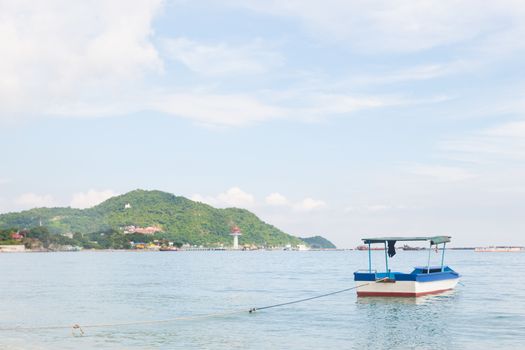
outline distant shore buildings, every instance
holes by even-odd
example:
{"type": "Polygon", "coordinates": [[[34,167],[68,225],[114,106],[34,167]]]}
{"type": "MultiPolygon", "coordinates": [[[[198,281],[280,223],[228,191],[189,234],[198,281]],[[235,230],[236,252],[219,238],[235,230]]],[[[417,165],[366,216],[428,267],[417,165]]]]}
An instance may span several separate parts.
{"type": "Polygon", "coordinates": [[[162,228],[161,228],[157,226],[139,227],[137,226],[132,225],[124,227],[123,233],[126,234],[133,234],[135,233],[147,235],[153,235],[158,232],[162,232],[162,228]]]}

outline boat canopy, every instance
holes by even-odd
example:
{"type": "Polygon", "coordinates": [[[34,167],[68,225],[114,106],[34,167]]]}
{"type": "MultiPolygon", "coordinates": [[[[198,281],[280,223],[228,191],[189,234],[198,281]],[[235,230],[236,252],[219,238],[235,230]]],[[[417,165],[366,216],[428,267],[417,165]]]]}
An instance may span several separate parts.
{"type": "Polygon", "coordinates": [[[362,239],[365,244],[384,243],[390,241],[430,241],[432,245],[435,245],[450,242],[451,236],[433,236],[429,237],[388,237],[366,238],[362,239]]]}

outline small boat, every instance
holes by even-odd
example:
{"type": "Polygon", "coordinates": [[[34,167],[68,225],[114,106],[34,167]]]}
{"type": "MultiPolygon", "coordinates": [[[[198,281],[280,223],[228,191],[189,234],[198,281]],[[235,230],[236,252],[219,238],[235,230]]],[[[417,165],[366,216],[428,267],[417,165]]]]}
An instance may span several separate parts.
{"type": "Polygon", "coordinates": [[[159,248],[159,251],[178,251],[179,249],[177,247],[169,246],[163,246],[159,248]]]}
{"type": "Polygon", "coordinates": [[[354,272],[354,279],[358,297],[378,296],[383,297],[417,297],[430,294],[437,294],[454,288],[458,282],[460,275],[448,266],[444,265],[444,256],[446,243],[450,242],[450,236],[436,236],[432,237],[394,237],[362,238],[363,242],[369,247],[368,252],[368,269],[354,272]],[[414,267],[412,273],[394,272],[389,269],[389,259],[395,255],[395,244],[399,241],[425,241],[429,242],[429,252],[427,265],[414,267]],[[385,272],[378,272],[372,269],[372,256],[370,246],[377,243],[384,244],[385,258],[385,272]],[[441,266],[430,266],[430,258],[433,246],[437,249],[439,244],[442,244],[441,266]]]}

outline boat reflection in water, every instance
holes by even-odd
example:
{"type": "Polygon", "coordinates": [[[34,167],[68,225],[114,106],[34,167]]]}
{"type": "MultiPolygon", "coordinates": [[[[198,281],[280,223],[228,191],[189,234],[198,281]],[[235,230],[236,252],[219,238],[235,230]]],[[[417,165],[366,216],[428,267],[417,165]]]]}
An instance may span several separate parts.
{"type": "Polygon", "coordinates": [[[355,349],[453,349],[458,348],[451,335],[457,325],[450,322],[450,312],[454,310],[458,294],[455,290],[451,290],[438,295],[428,295],[415,298],[399,297],[376,297],[356,298],[356,312],[366,320],[367,325],[366,329],[353,345],[355,349]]]}

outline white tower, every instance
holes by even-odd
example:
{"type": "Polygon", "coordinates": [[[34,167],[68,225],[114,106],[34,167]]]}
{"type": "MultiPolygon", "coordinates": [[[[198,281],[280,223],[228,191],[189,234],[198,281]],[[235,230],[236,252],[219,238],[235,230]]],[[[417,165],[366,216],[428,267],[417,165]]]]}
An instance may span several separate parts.
{"type": "Polygon", "coordinates": [[[240,228],[238,226],[234,226],[231,229],[231,233],[229,234],[233,236],[233,249],[239,249],[238,241],[238,237],[241,235],[242,235],[240,228]]]}

